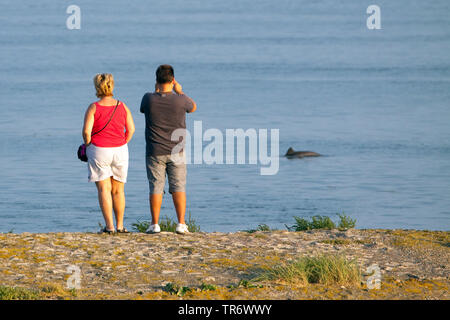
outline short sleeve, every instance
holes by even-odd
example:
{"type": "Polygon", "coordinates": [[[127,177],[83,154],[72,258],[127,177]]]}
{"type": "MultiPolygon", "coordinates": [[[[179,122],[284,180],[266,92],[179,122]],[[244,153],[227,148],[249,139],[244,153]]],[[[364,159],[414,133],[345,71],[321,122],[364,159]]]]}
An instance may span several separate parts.
{"type": "Polygon", "coordinates": [[[149,93],[146,93],[143,97],[141,101],[140,110],[141,113],[145,113],[145,110],[148,109],[149,103],[149,93]]]}
{"type": "Polygon", "coordinates": [[[184,102],[184,107],[186,112],[189,113],[191,112],[194,106],[192,99],[191,99],[185,95],[183,97],[185,101],[184,102]]]}

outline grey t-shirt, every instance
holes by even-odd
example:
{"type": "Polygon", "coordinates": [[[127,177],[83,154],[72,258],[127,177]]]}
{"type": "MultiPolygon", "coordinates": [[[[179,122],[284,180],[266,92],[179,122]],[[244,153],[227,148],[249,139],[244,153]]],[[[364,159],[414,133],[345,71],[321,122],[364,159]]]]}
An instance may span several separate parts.
{"type": "Polygon", "coordinates": [[[171,141],[171,136],[174,130],[181,128],[186,129],[185,121],[186,117],[186,112],[191,112],[193,108],[192,100],[185,95],[177,94],[173,92],[161,93],[149,93],[144,94],[141,103],[140,112],[145,114],[146,126],[145,130],[146,144],[146,156],[168,155],[171,154],[172,150],[180,141],[171,141]]]}

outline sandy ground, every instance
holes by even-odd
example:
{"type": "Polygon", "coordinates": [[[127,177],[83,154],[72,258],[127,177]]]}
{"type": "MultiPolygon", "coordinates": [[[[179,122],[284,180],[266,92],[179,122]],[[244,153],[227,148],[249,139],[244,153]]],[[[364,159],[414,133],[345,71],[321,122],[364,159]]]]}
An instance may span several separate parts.
{"type": "Polygon", "coordinates": [[[0,234],[0,285],[29,289],[36,293],[38,299],[371,299],[449,299],[449,283],[450,232],[407,230],[368,230],[352,229],[347,231],[329,230],[319,230],[300,232],[277,231],[249,233],[245,232],[227,233],[194,233],[183,235],[165,232],[154,235],[139,233],[112,235],[86,233],[0,234]],[[250,281],[266,269],[305,256],[314,256],[327,253],[341,255],[357,261],[362,274],[360,284],[347,286],[343,285],[304,284],[293,281],[274,280],[258,282],[250,281]],[[372,265],[380,270],[381,287],[377,289],[368,288],[366,271],[372,265]],[[183,290],[168,290],[168,284],[174,288],[187,287],[183,290]]]}

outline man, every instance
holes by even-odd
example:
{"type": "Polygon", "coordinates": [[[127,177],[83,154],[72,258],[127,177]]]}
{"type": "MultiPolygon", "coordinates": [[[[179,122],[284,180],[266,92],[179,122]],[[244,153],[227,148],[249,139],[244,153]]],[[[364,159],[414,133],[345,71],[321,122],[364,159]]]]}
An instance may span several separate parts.
{"type": "MultiPolygon", "coordinates": [[[[185,119],[187,114],[196,111],[196,103],[183,93],[181,85],[175,80],[173,67],[169,65],[160,65],[156,71],[155,93],[147,93],[142,97],[140,111],[145,114],[146,126],[145,132],[146,140],[146,164],[150,193],[149,197],[152,221],[147,233],[157,233],[161,231],[158,222],[164,189],[166,172],[169,180],[169,191],[172,195],[174,205],[176,210],[178,221],[176,232],[182,234],[189,231],[185,221],[186,199],[185,187],[186,183],[186,163],[178,161],[172,158],[173,148],[181,142],[171,140],[172,133],[177,129],[186,129],[185,119]]],[[[183,150],[175,156],[185,160],[183,150]]]]}

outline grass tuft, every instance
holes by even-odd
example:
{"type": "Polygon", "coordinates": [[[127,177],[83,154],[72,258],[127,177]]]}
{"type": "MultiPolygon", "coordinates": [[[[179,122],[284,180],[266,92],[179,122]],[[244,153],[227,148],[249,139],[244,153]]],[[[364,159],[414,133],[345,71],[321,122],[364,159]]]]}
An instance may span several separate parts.
{"type": "Polygon", "coordinates": [[[173,283],[167,283],[164,288],[164,290],[172,295],[182,296],[186,294],[188,292],[192,291],[192,289],[188,287],[184,286],[180,286],[173,283]]]}
{"type": "Polygon", "coordinates": [[[40,299],[40,295],[39,291],[16,287],[0,286],[0,300],[36,300],[40,299]]]}
{"type": "Polygon", "coordinates": [[[212,284],[210,284],[202,283],[200,287],[200,290],[203,291],[213,291],[217,290],[217,286],[212,284]]]}
{"type": "Polygon", "coordinates": [[[254,279],[254,281],[274,280],[278,280],[304,285],[316,283],[328,285],[338,284],[339,285],[360,285],[361,281],[361,274],[359,266],[355,260],[349,260],[342,256],[336,255],[322,255],[315,257],[303,257],[291,262],[280,265],[267,269],[259,276],[254,279]]]}
{"type": "Polygon", "coordinates": [[[254,285],[253,280],[251,281],[243,279],[241,279],[237,285],[230,285],[226,287],[231,290],[232,290],[240,288],[247,288],[245,289],[254,288],[263,288],[263,285],[255,284],[254,285]]]}
{"type": "Polygon", "coordinates": [[[149,221],[142,221],[138,219],[137,222],[133,223],[132,225],[132,229],[133,231],[138,232],[145,233],[148,229],[150,225],[151,222],[149,221]]]}
{"type": "Polygon", "coordinates": [[[276,229],[272,229],[266,224],[259,224],[257,228],[255,229],[251,229],[243,230],[243,232],[252,233],[254,233],[258,231],[273,231],[276,229]]]}
{"type": "Polygon", "coordinates": [[[341,230],[347,230],[355,227],[356,223],[356,219],[352,219],[344,214],[343,212],[342,214],[338,214],[339,218],[338,229],[341,230]]]}
{"type": "Polygon", "coordinates": [[[356,223],[356,219],[352,219],[343,213],[342,214],[338,214],[339,220],[337,224],[333,222],[331,218],[327,216],[316,215],[311,217],[311,220],[294,216],[295,221],[294,225],[290,226],[285,225],[289,231],[304,231],[316,229],[334,229],[338,228],[340,230],[346,230],[355,227],[356,223]]]}
{"type": "Polygon", "coordinates": [[[307,219],[294,216],[295,222],[296,223],[292,226],[285,226],[287,227],[289,231],[303,231],[315,229],[333,229],[336,227],[333,221],[327,216],[324,216],[316,215],[312,217],[311,216],[311,221],[307,220],[307,219]]]}
{"type": "MultiPolygon", "coordinates": [[[[175,232],[177,223],[176,221],[166,216],[165,216],[160,219],[159,224],[162,231],[171,232],[175,232]]],[[[151,224],[151,221],[143,221],[137,220],[137,222],[132,224],[132,229],[133,231],[145,233],[148,229],[151,224]]],[[[200,226],[196,224],[195,220],[191,216],[190,211],[186,223],[190,232],[200,232],[200,226]]]]}

